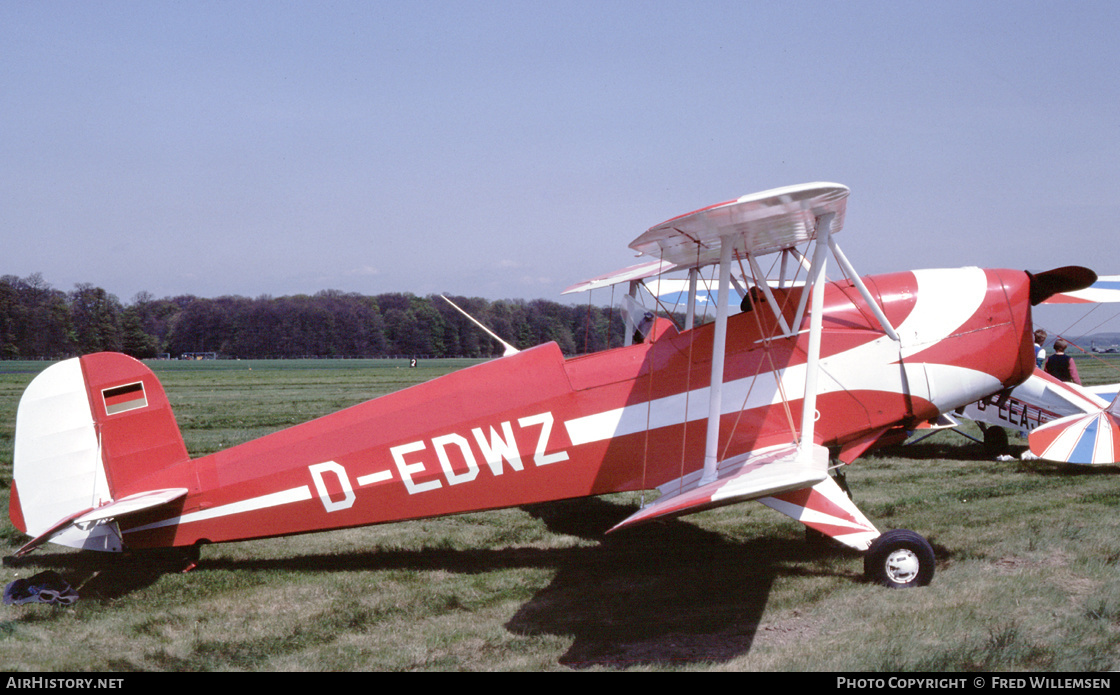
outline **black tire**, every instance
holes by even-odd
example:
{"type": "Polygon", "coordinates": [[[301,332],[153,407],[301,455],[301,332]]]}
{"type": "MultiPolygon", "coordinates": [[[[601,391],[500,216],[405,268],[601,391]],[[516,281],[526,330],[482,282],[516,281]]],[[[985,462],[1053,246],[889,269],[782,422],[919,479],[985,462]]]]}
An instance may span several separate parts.
{"type": "Polygon", "coordinates": [[[873,541],[865,556],[865,575],[869,581],[891,588],[909,588],[928,585],[933,578],[935,567],[935,557],[932,547],[924,537],[912,531],[901,529],[886,532],[873,541]]]}
{"type": "Polygon", "coordinates": [[[1007,432],[1003,427],[993,425],[986,428],[983,433],[984,443],[984,451],[989,456],[1000,456],[1008,453],[1009,449],[1009,440],[1007,432]]]}

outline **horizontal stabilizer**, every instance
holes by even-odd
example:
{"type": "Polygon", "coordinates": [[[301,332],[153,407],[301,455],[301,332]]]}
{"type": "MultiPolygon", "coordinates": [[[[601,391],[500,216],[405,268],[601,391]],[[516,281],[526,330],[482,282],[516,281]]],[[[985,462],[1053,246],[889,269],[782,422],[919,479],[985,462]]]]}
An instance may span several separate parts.
{"type": "Polygon", "coordinates": [[[74,523],[79,524],[121,518],[128,515],[147,510],[169,503],[186,496],[189,491],[185,488],[174,488],[161,490],[149,491],[133,494],[92,510],[76,518],[74,523]]]}
{"type": "MultiPolygon", "coordinates": [[[[98,507],[80,511],[60,520],[46,531],[22,547],[13,556],[21,557],[73,527],[77,527],[85,531],[94,526],[103,526],[115,520],[170,503],[185,497],[189,491],[185,488],[176,488],[137,493],[98,507]]],[[[97,539],[97,547],[91,549],[120,551],[119,535],[115,531],[110,534],[91,534],[91,538],[97,539]]]]}
{"type": "Polygon", "coordinates": [[[787,444],[752,452],[720,463],[717,480],[700,486],[698,473],[661,486],[662,495],[658,500],[635,513],[614,527],[611,531],[657,519],[685,515],[717,507],[811,487],[827,478],[828,450],[815,444],[811,449],[811,458],[799,457],[797,444],[787,444]]]}
{"type": "Polygon", "coordinates": [[[44,532],[17,550],[12,556],[17,558],[27,554],[71,528],[75,519],[91,510],[87,509],[72,514],[60,520],[49,528],[44,532]]]}

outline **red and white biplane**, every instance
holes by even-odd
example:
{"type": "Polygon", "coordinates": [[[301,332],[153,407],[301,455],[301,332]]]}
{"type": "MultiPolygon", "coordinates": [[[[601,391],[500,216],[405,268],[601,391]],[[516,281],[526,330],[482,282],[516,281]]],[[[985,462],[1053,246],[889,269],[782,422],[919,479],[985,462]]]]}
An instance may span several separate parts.
{"type": "Polygon", "coordinates": [[[933,550],[919,534],[903,530],[880,533],[830,475],[830,460],[848,464],[866,451],[943,414],[1021,384],[1034,370],[1031,307],[1053,293],[1083,288],[1096,278],[1089,270],[1071,267],[1041,274],[973,268],[915,271],[859,279],[834,239],[842,228],[849,191],[839,184],[813,183],[761,192],[690,213],[650,228],[630,245],[651,262],[575,287],[581,289],[679,270],[689,271],[693,292],[683,328],[662,317],[629,312],[642,339],[603,352],[565,359],[554,342],[526,349],[201,458],[189,457],[164,390],[146,365],[122,355],[102,352],[54,364],[33,380],[20,401],[17,419],[10,515],[16,527],[34,537],[17,556],[48,541],[96,551],[177,547],[196,553],[201,544],[297,534],[656,487],[661,494],[614,529],[754,499],[847,546],[863,551],[869,578],[896,588],[927,584],[934,571],[933,550]],[[736,285],[748,299],[736,314],[719,301],[713,322],[693,325],[698,270],[714,267],[718,296],[728,297],[736,285]],[[829,282],[824,273],[832,257],[846,279],[829,282]],[[770,282],[759,263],[769,255],[780,277],[770,282]]]}

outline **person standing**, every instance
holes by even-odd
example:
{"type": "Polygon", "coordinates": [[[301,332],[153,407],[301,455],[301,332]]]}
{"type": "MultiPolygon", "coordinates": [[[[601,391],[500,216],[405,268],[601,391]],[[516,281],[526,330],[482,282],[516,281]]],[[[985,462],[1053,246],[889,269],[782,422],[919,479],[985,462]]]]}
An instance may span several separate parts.
{"type": "Polygon", "coordinates": [[[1070,382],[1081,385],[1074,360],[1064,353],[1068,346],[1067,341],[1059,337],[1053,345],[1054,353],[1045,360],[1044,371],[1065,382],[1070,382]]]}
{"type": "Polygon", "coordinates": [[[1034,344],[1036,361],[1036,365],[1039,369],[1043,367],[1046,357],[1046,352],[1043,346],[1048,335],[1046,331],[1042,329],[1039,329],[1034,332],[1034,344]]]}

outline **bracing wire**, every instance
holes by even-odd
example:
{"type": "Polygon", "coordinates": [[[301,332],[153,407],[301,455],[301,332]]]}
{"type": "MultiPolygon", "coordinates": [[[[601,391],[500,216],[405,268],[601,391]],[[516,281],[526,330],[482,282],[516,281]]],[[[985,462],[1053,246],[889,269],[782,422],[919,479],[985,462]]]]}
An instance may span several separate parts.
{"type": "MultiPolygon", "coordinates": [[[[691,377],[694,362],[693,358],[695,338],[688,340],[687,366],[686,371],[684,414],[681,438],[681,453],[678,477],[680,491],[683,491],[684,479],[684,473],[686,465],[687,451],[687,435],[689,416],[688,418],[691,390],[691,377]]],[[[697,254],[696,265],[699,266],[700,254],[699,246],[697,246],[697,254]]],[[[698,326],[693,316],[693,330],[698,326]]],[[[705,306],[705,317],[707,310],[705,306]]]]}
{"type": "MultiPolygon", "coordinates": [[[[651,415],[653,395],[653,381],[656,371],[653,367],[653,353],[657,348],[657,340],[652,340],[653,334],[651,328],[648,359],[652,368],[648,369],[647,386],[647,408],[645,433],[643,445],[642,470],[642,489],[644,490],[647,484],[648,462],[650,433],[651,415]]],[[[660,261],[664,262],[664,250],[662,250],[660,261]]],[[[662,306],[655,295],[654,300],[658,306],[662,306]]],[[[641,503],[644,508],[644,494],[641,503]]]]}
{"type": "MultiPolygon", "coordinates": [[[[1094,353],[1075,343],[1065,336],[1069,334],[1075,326],[1083,321],[1103,305],[1095,304],[1079,318],[1074,321],[1064,331],[1053,333],[1052,334],[1063,338],[1073,346],[1092,359],[1096,362],[1106,367],[1110,370],[1120,373],[1120,368],[1110,360],[1105,360],[1094,353]]],[[[1082,329],[1082,335],[1090,335],[1102,326],[1120,316],[1120,312],[1112,316],[1101,321],[1089,329],[1082,329]]]]}
{"type": "MultiPolygon", "coordinates": [[[[755,324],[762,339],[762,345],[763,353],[770,367],[770,371],[774,378],[792,436],[796,437],[797,433],[795,423],[778,369],[773,357],[773,336],[768,335],[761,318],[762,307],[756,307],[756,311],[751,312],[754,317],[755,324]]],[[[736,418],[729,432],[720,459],[726,459],[732,440],[741,420],[762,369],[762,362],[760,361],[738,411],[736,418]]],[[[758,278],[752,269],[749,275],[743,266],[742,259],[738,259],[740,274],[745,278],[749,276],[755,286],[762,282],[766,282],[766,277],[758,278]]],[[[771,311],[775,312],[775,319],[777,312],[782,311],[785,307],[771,307],[771,311]]],[[[775,321],[775,328],[779,324],[775,321]]]]}
{"type": "Polygon", "coordinates": [[[589,343],[592,318],[592,292],[588,291],[588,303],[585,324],[585,348],[584,353],[586,354],[590,352],[590,347],[589,343]]]}

